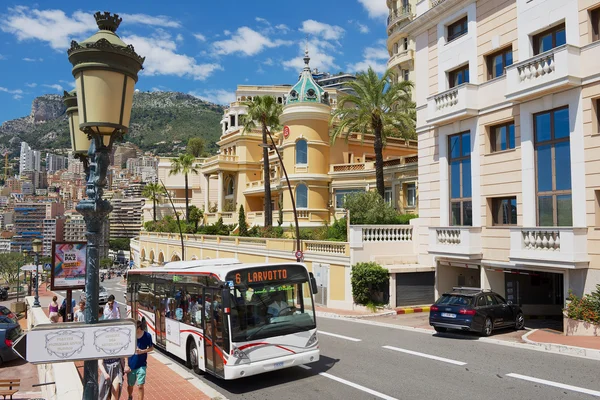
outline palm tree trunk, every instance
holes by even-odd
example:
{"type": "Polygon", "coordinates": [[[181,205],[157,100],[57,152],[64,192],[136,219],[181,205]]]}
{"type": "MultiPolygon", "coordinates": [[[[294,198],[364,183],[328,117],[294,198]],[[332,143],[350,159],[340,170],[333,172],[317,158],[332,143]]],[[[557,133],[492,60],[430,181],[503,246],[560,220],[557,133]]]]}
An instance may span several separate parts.
{"type": "Polygon", "coordinates": [[[156,222],[156,198],[157,194],[155,193],[153,193],[153,221],[156,222]]]}
{"type": "Polygon", "coordinates": [[[262,127],[263,158],[264,170],[264,213],[265,211],[264,220],[264,227],[272,227],[272,217],[271,198],[270,175],[269,155],[269,151],[267,143],[267,127],[263,122],[262,127]]]}
{"type": "Polygon", "coordinates": [[[185,174],[185,193],[186,211],[186,222],[189,223],[189,203],[188,184],[188,174],[185,174]]]}
{"type": "Polygon", "coordinates": [[[382,152],[383,148],[382,135],[382,127],[380,123],[376,123],[374,127],[374,134],[375,138],[374,140],[375,162],[376,184],[377,190],[380,196],[384,199],[385,191],[384,181],[383,164],[383,157],[382,152]]]}

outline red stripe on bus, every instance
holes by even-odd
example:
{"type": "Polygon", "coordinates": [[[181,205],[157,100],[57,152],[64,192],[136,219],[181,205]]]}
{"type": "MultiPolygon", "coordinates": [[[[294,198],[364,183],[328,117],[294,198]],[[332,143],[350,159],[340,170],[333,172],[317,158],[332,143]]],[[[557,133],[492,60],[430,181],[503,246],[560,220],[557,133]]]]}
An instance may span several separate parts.
{"type": "Polygon", "coordinates": [[[239,346],[239,350],[244,350],[244,349],[256,346],[265,345],[269,345],[277,347],[284,350],[293,353],[291,354],[296,354],[296,352],[283,346],[269,343],[263,342],[255,342],[257,343],[252,343],[244,345],[240,347],[239,346]]]}
{"type": "Polygon", "coordinates": [[[146,318],[146,324],[156,335],[156,330],[149,322],[145,315],[143,315],[138,309],[137,312],[138,316],[143,317],[141,318],[146,318]]]}
{"type": "Polygon", "coordinates": [[[190,333],[198,335],[201,338],[211,345],[215,350],[223,361],[225,365],[227,364],[227,360],[224,355],[222,351],[219,347],[214,345],[212,341],[204,336],[204,335],[197,331],[191,330],[182,330],[179,332],[184,333],[190,333]]]}

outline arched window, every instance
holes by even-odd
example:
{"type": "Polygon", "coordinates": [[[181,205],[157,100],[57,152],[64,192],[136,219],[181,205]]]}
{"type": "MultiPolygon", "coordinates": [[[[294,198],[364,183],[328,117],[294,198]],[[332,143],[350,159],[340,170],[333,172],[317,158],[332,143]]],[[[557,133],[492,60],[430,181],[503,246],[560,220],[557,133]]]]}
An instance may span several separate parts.
{"type": "Polygon", "coordinates": [[[303,139],[301,139],[296,142],[296,164],[307,164],[307,141],[303,139]]]}
{"type": "Polygon", "coordinates": [[[226,190],[226,196],[229,196],[234,194],[234,180],[235,179],[231,178],[227,181],[226,190]]]}
{"type": "Polygon", "coordinates": [[[296,207],[299,208],[308,208],[308,200],[307,198],[308,194],[308,190],[306,185],[304,184],[299,184],[296,188],[295,198],[296,202],[296,207]]]}

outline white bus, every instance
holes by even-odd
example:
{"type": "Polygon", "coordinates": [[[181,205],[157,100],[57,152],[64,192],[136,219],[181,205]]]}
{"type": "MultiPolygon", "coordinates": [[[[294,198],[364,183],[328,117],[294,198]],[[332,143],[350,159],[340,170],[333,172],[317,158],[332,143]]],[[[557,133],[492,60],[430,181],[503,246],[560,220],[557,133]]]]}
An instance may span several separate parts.
{"type": "Polygon", "coordinates": [[[127,281],[127,312],[130,317],[144,321],[155,345],[184,360],[197,373],[206,372],[224,379],[235,379],[284,368],[315,362],[319,360],[319,352],[313,296],[316,291],[316,281],[305,265],[299,263],[279,264],[243,264],[235,259],[215,259],[211,260],[171,262],[162,267],[152,267],[129,270],[127,281]]]}

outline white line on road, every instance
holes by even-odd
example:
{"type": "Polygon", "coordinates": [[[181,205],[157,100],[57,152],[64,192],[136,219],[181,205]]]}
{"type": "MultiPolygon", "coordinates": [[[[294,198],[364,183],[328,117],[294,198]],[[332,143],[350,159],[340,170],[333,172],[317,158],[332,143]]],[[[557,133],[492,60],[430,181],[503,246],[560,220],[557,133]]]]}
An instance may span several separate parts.
{"type": "Polygon", "coordinates": [[[588,394],[593,396],[600,397],[600,391],[597,391],[579,387],[560,383],[541,379],[527,376],[513,373],[506,374],[506,376],[546,385],[577,392],[588,394]]]}
{"type": "Polygon", "coordinates": [[[450,359],[445,358],[427,354],[409,350],[391,346],[382,346],[383,348],[391,350],[405,353],[413,355],[431,359],[448,363],[462,366],[467,364],[467,363],[450,359]]]}
{"type": "MultiPolygon", "coordinates": [[[[318,375],[322,376],[349,386],[367,393],[380,398],[387,400],[399,400],[395,398],[376,391],[355,383],[349,381],[324,372],[319,372],[318,375]]],[[[313,369],[306,365],[301,365],[298,367],[308,370],[313,369]]]]}
{"type": "Polygon", "coordinates": [[[337,334],[326,332],[320,330],[319,329],[318,334],[322,334],[325,335],[339,338],[355,342],[359,342],[363,340],[355,338],[354,338],[337,334]]]}

